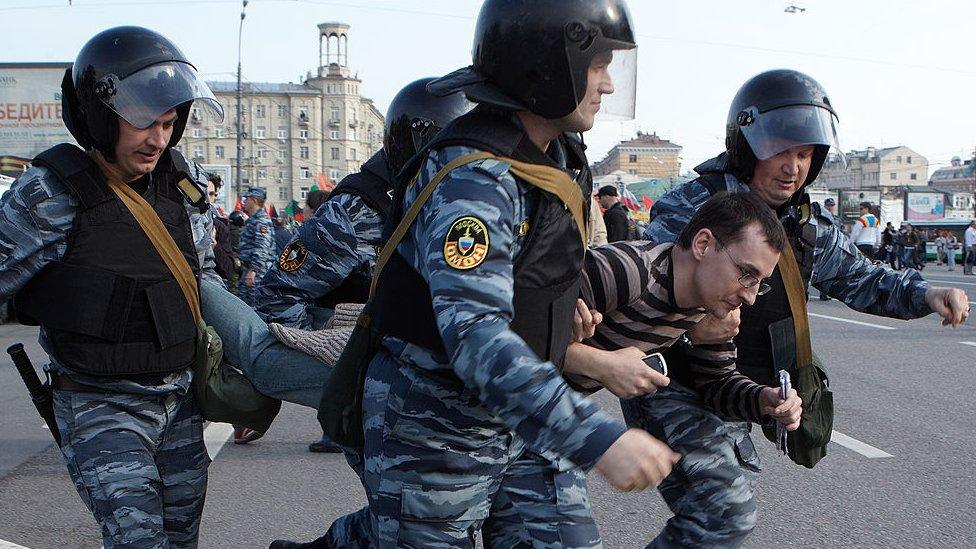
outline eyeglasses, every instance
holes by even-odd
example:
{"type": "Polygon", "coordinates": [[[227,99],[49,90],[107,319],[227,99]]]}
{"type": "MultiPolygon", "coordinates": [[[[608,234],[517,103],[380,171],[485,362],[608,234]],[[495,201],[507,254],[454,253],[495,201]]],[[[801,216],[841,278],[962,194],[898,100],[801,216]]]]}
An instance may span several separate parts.
{"type": "Polygon", "coordinates": [[[719,245],[742,275],[737,281],[742,287],[747,289],[752,288],[758,285],[759,287],[757,295],[765,295],[772,289],[770,284],[765,281],[767,279],[760,279],[748,271],[728,250],[725,244],[716,238],[719,245]]]}

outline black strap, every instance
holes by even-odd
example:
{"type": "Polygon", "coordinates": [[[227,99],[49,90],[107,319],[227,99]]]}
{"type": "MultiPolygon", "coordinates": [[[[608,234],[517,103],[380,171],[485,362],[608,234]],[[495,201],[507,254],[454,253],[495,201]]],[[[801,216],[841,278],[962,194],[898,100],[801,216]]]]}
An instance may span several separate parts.
{"type": "Polygon", "coordinates": [[[107,201],[115,199],[114,195],[105,183],[103,175],[95,162],[82,150],[76,146],[66,143],[62,143],[39,154],[33,161],[34,165],[45,167],[55,173],[58,177],[68,188],[69,192],[79,200],[83,209],[87,210],[107,201]]]}

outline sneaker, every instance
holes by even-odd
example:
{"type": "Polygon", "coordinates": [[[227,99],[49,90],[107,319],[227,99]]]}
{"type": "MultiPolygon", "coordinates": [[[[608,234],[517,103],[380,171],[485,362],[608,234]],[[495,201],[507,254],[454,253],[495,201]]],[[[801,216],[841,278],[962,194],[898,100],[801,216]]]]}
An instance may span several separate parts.
{"type": "Polygon", "coordinates": [[[326,442],[319,440],[308,445],[308,451],[315,453],[342,453],[342,448],[335,444],[330,442],[326,442]]]}
{"type": "Polygon", "coordinates": [[[265,434],[249,428],[248,427],[235,425],[234,428],[234,444],[246,444],[257,440],[265,434]]]}

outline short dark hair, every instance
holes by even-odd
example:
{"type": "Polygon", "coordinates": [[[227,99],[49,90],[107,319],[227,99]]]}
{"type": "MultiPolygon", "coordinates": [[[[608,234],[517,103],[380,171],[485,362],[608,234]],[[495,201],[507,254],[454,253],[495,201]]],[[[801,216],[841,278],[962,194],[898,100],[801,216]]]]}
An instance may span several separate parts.
{"type": "Polygon", "coordinates": [[[597,193],[597,196],[605,196],[618,197],[619,193],[617,187],[613,185],[605,185],[600,188],[597,193]]]}
{"type": "Polygon", "coordinates": [[[215,189],[219,190],[222,186],[222,179],[220,175],[212,172],[207,174],[209,182],[214,184],[215,189]]]}
{"type": "Polygon", "coordinates": [[[766,242],[778,252],[782,252],[788,244],[785,232],[774,211],[761,199],[749,192],[737,193],[719,192],[713,196],[700,208],[695,213],[678,237],[678,245],[684,249],[689,249],[696,234],[703,229],[707,229],[725,246],[744,239],[744,229],[753,224],[758,224],[766,242]]]}
{"type": "Polygon", "coordinates": [[[306,206],[314,212],[328,199],[329,193],[321,190],[312,190],[306,196],[306,206]]]}
{"type": "Polygon", "coordinates": [[[865,202],[860,202],[859,207],[862,208],[872,209],[873,206],[871,202],[863,201],[865,202]]]}

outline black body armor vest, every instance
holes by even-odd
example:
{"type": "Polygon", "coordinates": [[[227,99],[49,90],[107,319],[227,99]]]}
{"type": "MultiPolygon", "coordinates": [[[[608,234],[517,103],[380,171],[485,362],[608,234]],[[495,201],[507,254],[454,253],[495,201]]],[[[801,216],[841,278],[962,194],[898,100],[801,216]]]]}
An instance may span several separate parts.
{"type": "MultiPolygon", "coordinates": [[[[67,250],[62,260],[46,265],[15,297],[15,307],[23,322],[42,325],[51,343],[56,360],[72,370],[89,375],[124,378],[171,373],[190,366],[195,356],[197,327],[181,289],[157,251],[134,217],[109,187],[97,165],[82,151],[73,145],[61,144],[40,154],[33,162],[54,172],[80,204],[67,240],[67,250]]],[[[159,216],[198,277],[199,267],[190,221],[177,183],[183,179],[194,180],[176,169],[167,150],[150,176],[148,189],[143,196],[159,216]]]]}
{"type": "MultiPolygon", "coordinates": [[[[579,231],[570,212],[555,195],[533,188],[538,200],[524,245],[514,265],[514,317],[510,326],[540,358],[561,365],[572,336],[572,318],[579,293],[584,251],[579,231]]],[[[393,336],[435,351],[444,352],[443,342],[436,324],[427,283],[399,253],[394,253],[382,273],[374,300],[374,324],[379,333],[393,336]]],[[[426,150],[435,150],[451,146],[471,147],[515,160],[565,169],[540,151],[511,119],[511,114],[500,114],[481,106],[454,121],[439,134],[426,150]]],[[[586,198],[590,196],[592,185],[582,143],[569,136],[563,136],[551,147],[556,156],[572,171],[586,198]]],[[[387,227],[387,235],[403,215],[403,186],[398,186],[393,213],[387,227]]],[[[416,157],[426,158],[425,150],[416,157]]]]}
{"type": "MultiPolygon", "coordinates": [[[[364,163],[360,172],[346,176],[330,194],[329,199],[345,194],[360,197],[366,205],[378,213],[385,224],[390,213],[394,186],[384,154],[382,150],[364,163]]],[[[340,303],[365,303],[368,299],[371,279],[363,273],[356,272],[347,277],[340,285],[324,296],[315,299],[316,306],[333,309],[340,303]]]]}
{"type": "MultiPolygon", "coordinates": [[[[795,354],[795,344],[791,310],[780,270],[777,265],[768,281],[772,289],[767,294],[758,296],[753,306],[742,306],[739,334],[733,340],[737,349],[736,365],[739,371],[757,383],[772,386],[778,386],[777,368],[787,368],[784,364],[777,365],[774,360],[775,348],[788,347],[784,352],[789,355],[795,354]],[[779,335],[775,343],[771,336],[771,328],[779,335]],[[778,323],[784,323],[776,330],[778,323]]],[[[799,206],[791,205],[783,208],[780,218],[796,257],[805,288],[809,287],[814,265],[814,253],[816,241],[816,227],[801,217],[799,206]]],[[[723,172],[706,172],[697,179],[713,195],[727,189],[723,172]]],[[[673,356],[666,355],[669,362],[681,363],[687,360],[682,356],[673,356]]],[[[805,207],[809,209],[809,203],[805,196],[805,207]]],[[[679,381],[686,382],[691,380],[682,380],[679,374],[679,381]]]]}

